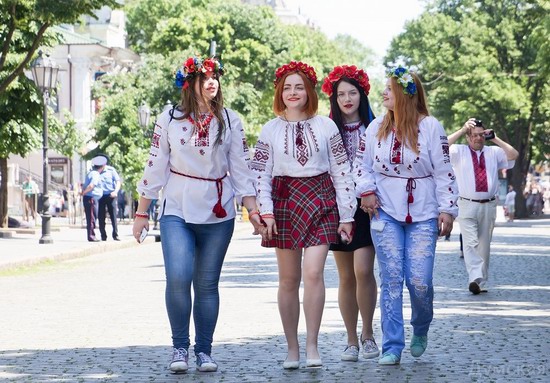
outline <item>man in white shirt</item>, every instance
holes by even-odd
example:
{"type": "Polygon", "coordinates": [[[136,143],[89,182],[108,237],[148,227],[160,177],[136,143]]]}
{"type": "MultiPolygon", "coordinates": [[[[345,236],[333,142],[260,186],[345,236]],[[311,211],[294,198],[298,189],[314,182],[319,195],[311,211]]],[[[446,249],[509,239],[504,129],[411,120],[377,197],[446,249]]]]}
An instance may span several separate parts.
{"type": "Polygon", "coordinates": [[[511,169],[514,165],[519,153],[510,145],[494,135],[493,131],[485,128],[480,120],[470,118],[461,129],[448,136],[450,147],[450,159],[456,175],[460,197],[458,201],[459,210],[458,219],[464,243],[464,259],[469,278],[469,291],[476,295],[487,290],[482,289],[488,278],[490,245],[496,217],[496,197],[499,185],[498,176],[498,171],[502,169],[511,169]],[[465,134],[468,145],[454,144],[458,139],[465,134]],[[491,141],[497,146],[485,146],[486,139],[491,141]]]}

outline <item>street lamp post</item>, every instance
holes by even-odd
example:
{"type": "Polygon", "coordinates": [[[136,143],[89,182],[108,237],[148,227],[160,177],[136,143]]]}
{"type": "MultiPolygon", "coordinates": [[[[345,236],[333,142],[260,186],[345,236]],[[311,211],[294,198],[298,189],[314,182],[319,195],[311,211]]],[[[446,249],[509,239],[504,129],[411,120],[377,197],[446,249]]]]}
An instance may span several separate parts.
{"type": "Polygon", "coordinates": [[[59,69],[54,60],[48,57],[44,57],[42,51],[39,51],[39,56],[32,62],[31,67],[33,80],[43,95],[43,196],[42,211],[41,215],[42,219],[42,236],[39,241],[40,244],[49,244],[53,243],[50,233],[50,222],[51,216],[49,212],[49,203],[48,186],[49,178],[48,155],[48,130],[47,109],[50,93],[50,91],[56,87],[58,71],[59,69]]]}

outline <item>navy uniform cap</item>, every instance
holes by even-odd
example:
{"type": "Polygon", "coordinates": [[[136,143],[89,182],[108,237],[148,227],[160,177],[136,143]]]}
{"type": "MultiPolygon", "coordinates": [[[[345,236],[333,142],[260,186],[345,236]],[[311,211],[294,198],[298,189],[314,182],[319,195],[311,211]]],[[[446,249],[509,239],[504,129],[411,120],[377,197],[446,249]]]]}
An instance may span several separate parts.
{"type": "Polygon", "coordinates": [[[91,160],[93,166],[103,166],[107,164],[107,158],[101,155],[99,155],[95,157],[91,160]]]}

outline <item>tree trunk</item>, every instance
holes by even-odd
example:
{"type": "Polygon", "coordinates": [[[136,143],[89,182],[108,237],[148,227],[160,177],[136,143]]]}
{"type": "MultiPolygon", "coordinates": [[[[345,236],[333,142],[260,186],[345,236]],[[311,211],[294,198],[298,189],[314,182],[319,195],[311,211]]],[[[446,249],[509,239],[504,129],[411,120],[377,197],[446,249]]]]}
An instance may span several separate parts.
{"type": "Polygon", "coordinates": [[[7,158],[0,158],[0,219],[0,227],[7,228],[8,226],[8,173],[7,158]]]}

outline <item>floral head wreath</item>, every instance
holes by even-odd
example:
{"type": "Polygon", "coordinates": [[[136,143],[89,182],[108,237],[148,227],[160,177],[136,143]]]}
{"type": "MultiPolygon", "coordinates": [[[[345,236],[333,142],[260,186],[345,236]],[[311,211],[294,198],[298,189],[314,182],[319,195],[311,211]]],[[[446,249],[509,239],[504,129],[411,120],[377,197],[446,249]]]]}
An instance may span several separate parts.
{"type": "Polygon", "coordinates": [[[388,69],[386,73],[386,77],[390,78],[392,77],[396,78],[397,82],[403,87],[403,93],[411,96],[417,93],[417,88],[413,78],[411,74],[408,69],[401,66],[396,67],[388,69]]]}
{"type": "Polygon", "coordinates": [[[291,62],[280,67],[276,70],[275,75],[276,77],[274,81],[275,87],[283,77],[288,73],[299,71],[303,72],[310,81],[315,86],[317,82],[317,77],[314,68],[305,63],[298,61],[291,61],[291,62]]]}
{"type": "Polygon", "coordinates": [[[198,57],[189,57],[183,64],[181,68],[176,72],[175,81],[176,87],[180,88],[187,89],[189,85],[189,80],[196,76],[197,74],[201,73],[205,74],[209,72],[215,72],[219,75],[224,75],[224,65],[216,58],[208,58],[204,60],[198,57]]]}
{"type": "Polygon", "coordinates": [[[333,85],[337,82],[343,77],[356,80],[367,96],[368,96],[370,89],[370,84],[369,79],[367,73],[360,69],[358,70],[355,65],[347,66],[349,65],[344,65],[340,66],[336,66],[328,75],[324,80],[321,90],[330,97],[333,92],[333,85]]]}

